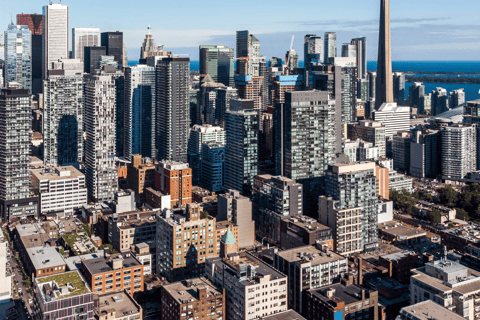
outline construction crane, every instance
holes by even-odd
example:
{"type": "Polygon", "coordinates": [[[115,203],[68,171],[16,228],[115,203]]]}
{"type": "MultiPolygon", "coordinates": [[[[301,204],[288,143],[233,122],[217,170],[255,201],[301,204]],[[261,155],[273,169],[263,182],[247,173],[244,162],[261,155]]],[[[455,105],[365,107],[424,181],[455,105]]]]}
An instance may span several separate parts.
{"type": "Polygon", "coordinates": [[[290,67],[290,59],[292,55],[293,45],[294,39],[294,35],[292,35],[292,38],[289,53],[288,51],[288,56],[286,58],[285,74],[288,75],[289,75],[290,67]]]}

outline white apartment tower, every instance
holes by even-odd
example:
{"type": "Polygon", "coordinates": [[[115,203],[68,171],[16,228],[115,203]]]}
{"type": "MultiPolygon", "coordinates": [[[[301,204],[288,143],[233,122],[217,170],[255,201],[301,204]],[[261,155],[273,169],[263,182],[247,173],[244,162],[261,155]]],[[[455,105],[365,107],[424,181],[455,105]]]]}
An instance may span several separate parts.
{"type": "Polygon", "coordinates": [[[68,41],[69,19],[69,7],[61,4],[53,3],[43,7],[43,14],[45,17],[43,28],[43,40],[42,47],[44,54],[43,56],[42,73],[45,80],[48,75],[48,70],[52,69],[52,63],[64,58],[69,58],[68,41]]]}
{"type": "Polygon", "coordinates": [[[84,62],[84,48],[87,47],[100,46],[101,42],[100,33],[100,28],[72,28],[72,59],[78,59],[84,62]]]}

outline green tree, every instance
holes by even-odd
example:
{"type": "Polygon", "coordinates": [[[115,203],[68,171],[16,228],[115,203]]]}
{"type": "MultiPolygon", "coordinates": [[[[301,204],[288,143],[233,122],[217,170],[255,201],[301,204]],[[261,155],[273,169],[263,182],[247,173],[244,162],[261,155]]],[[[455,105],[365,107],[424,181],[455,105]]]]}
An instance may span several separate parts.
{"type": "Polygon", "coordinates": [[[438,196],[437,198],[439,202],[443,205],[447,206],[452,207],[456,204],[457,200],[458,194],[451,186],[447,186],[447,187],[437,189],[438,196]]]}
{"type": "Polygon", "coordinates": [[[435,209],[430,212],[430,219],[432,223],[436,223],[437,224],[441,223],[441,212],[436,209],[435,209]]]}
{"type": "Polygon", "coordinates": [[[456,218],[459,219],[466,221],[469,221],[470,219],[469,215],[468,214],[465,210],[460,208],[456,208],[456,218]]]}
{"type": "Polygon", "coordinates": [[[201,214],[201,219],[207,219],[209,217],[209,213],[206,211],[202,211],[201,214]]]}

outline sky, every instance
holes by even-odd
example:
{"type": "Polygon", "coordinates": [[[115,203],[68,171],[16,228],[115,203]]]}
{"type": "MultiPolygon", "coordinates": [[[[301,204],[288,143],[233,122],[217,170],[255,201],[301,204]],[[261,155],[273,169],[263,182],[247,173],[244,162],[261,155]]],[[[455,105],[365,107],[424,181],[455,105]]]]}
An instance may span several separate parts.
{"type": "MultiPolygon", "coordinates": [[[[267,57],[284,57],[294,34],[294,47],[303,61],[303,35],[316,34],[322,37],[325,31],[337,31],[337,49],[340,54],[342,43],[349,43],[352,38],[366,36],[368,40],[367,53],[369,60],[377,60],[378,26],[380,0],[303,0],[298,2],[290,0],[243,0],[239,1],[217,0],[200,1],[186,0],[176,1],[154,0],[63,0],[62,4],[69,6],[70,18],[70,27],[97,27],[104,31],[123,31],[129,60],[138,60],[141,45],[150,24],[157,45],[163,44],[166,50],[181,54],[190,54],[191,60],[198,60],[198,45],[203,44],[223,44],[235,48],[235,30],[248,30],[261,41],[261,54],[267,57]]],[[[480,0],[391,0],[392,59],[396,61],[421,60],[480,60],[480,23],[478,16],[480,9],[480,0]]],[[[6,29],[13,13],[14,19],[17,13],[41,13],[48,0],[2,0],[0,6],[0,31],[6,29]]]]}

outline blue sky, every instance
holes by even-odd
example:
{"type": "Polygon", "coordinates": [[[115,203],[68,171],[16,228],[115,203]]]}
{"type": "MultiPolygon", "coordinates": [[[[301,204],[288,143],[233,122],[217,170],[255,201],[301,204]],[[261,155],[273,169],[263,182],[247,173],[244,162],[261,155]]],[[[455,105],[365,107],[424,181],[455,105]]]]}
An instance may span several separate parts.
{"type": "MultiPolygon", "coordinates": [[[[314,33],[323,37],[324,31],[336,31],[338,51],[344,42],[349,42],[352,37],[364,36],[368,37],[368,58],[373,61],[377,55],[379,0],[304,0],[297,2],[290,0],[195,1],[191,0],[174,1],[144,0],[131,1],[119,0],[64,0],[63,4],[70,6],[70,27],[99,27],[103,31],[123,31],[130,61],[138,59],[139,49],[150,24],[156,41],[170,51],[190,54],[192,60],[198,60],[198,44],[222,44],[235,47],[235,31],[248,29],[261,40],[261,53],[269,58],[273,56],[283,57],[290,46],[291,36],[295,35],[294,47],[302,57],[303,51],[303,34],[314,33]]],[[[392,60],[480,60],[480,23],[477,18],[480,11],[480,1],[468,0],[453,1],[449,0],[391,0],[392,38],[392,60]]],[[[5,30],[10,20],[11,13],[40,13],[47,1],[29,0],[2,0],[0,7],[0,30],[5,30]]]]}

